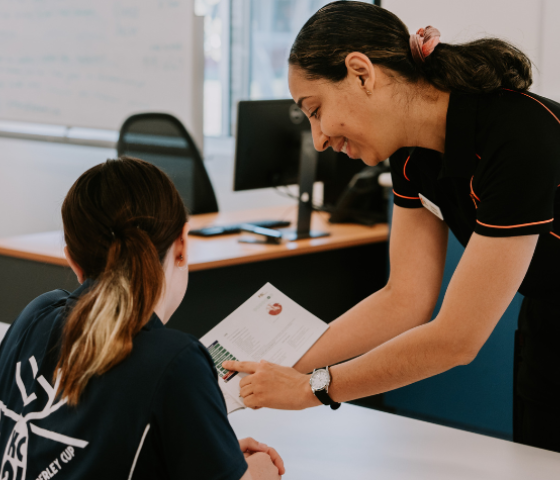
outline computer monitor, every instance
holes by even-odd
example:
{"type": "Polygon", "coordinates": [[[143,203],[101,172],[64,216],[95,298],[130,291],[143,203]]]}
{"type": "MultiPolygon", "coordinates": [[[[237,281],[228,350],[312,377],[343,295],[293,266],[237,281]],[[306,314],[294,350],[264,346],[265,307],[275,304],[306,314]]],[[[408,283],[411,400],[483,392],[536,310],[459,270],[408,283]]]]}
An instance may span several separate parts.
{"type": "Polygon", "coordinates": [[[295,184],[300,185],[297,233],[287,237],[293,239],[308,238],[316,236],[324,236],[325,232],[314,232],[309,230],[312,207],[313,182],[321,180],[324,184],[324,204],[335,206],[338,197],[355,173],[359,172],[364,166],[361,161],[353,161],[344,154],[328,149],[323,152],[316,152],[313,146],[309,121],[293,100],[266,100],[262,101],[240,101],[238,107],[234,185],[234,191],[284,186],[295,184]]]}

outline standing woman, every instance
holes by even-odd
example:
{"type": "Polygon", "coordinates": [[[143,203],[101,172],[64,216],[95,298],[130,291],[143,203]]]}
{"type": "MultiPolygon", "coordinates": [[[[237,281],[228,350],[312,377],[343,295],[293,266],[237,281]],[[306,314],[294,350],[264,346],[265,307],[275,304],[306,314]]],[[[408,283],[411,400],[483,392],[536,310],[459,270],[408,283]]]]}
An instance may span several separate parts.
{"type": "Polygon", "coordinates": [[[516,345],[514,407],[514,441],[560,452],[560,349],[556,346],[560,337],[560,220],[554,220],[560,207],[557,188],[560,184],[560,105],[527,91],[532,84],[530,60],[518,49],[499,39],[487,38],[460,45],[440,43],[438,30],[430,26],[412,35],[394,13],[364,2],[338,1],[321,8],[304,26],[297,37],[290,53],[289,83],[292,96],[309,118],[316,149],[321,151],[329,147],[374,166],[390,156],[394,190],[394,206],[390,248],[391,273],[387,285],[341,316],[292,370],[267,363],[228,362],[225,367],[252,373],[241,381],[241,393],[247,406],[295,409],[345,401],[392,390],[471,362],[485,343],[517,291],[525,296],[519,320],[516,345]],[[466,248],[449,285],[439,315],[429,323],[442,282],[449,229],[466,248]]]}
{"type": "Polygon", "coordinates": [[[103,162],[84,173],[71,188],[62,205],[66,257],[81,285],[73,294],[59,289],[42,295],[29,304],[14,322],[0,346],[0,472],[1,480],[30,479],[120,479],[158,479],[274,480],[285,470],[276,451],[249,438],[238,442],[228,421],[224,399],[219,389],[214,365],[206,349],[191,335],[163,328],[184,297],[188,281],[187,248],[187,216],[182,200],[169,178],[155,166],[131,157],[103,162]]]}

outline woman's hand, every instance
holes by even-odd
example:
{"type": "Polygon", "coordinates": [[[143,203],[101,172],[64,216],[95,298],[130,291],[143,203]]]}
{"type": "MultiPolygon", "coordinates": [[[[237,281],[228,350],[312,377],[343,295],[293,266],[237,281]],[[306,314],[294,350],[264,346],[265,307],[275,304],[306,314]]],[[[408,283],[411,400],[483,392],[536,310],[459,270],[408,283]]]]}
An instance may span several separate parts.
{"type": "Polygon", "coordinates": [[[225,369],[251,374],[240,380],[240,394],[246,406],[253,409],[263,407],[291,410],[299,410],[322,404],[312,392],[309,383],[309,375],[301,374],[294,369],[277,365],[262,360],[258,362],[249,362],[227,361],[222,364],[225,369]]]}
{"type": "Polygon", "coordinates": [[[279,475],[285,475],[285,469],[283,460],[275,449],[263,443],[261,443],[250,437],[247,438],[241,439],[239,441],[240,447],[246,459],[254,454],[259,452],[268,454],[272,462],[278,470],[279,475]]]}

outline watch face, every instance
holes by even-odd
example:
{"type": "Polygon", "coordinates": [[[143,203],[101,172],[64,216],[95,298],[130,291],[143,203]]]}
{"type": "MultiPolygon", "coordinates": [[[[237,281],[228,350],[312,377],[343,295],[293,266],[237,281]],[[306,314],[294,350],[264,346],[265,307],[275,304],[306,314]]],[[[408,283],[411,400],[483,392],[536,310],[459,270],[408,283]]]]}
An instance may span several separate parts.
{"type": "Polygon", "coordinates": [[[311,386],[314,391],[321,390],[327,387],[330,381],[330,377],[327,371],[323,369],[314,372],[311,377],[310,382],[311,386]]]}

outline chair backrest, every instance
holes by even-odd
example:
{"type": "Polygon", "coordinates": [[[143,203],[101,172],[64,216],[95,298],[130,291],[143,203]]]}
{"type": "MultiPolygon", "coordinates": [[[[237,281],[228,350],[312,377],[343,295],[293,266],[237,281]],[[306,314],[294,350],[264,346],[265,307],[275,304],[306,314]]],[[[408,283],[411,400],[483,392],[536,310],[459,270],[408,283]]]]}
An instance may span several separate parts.
{"type": "Polygon", "coordinates": [[[218,205],[214,191],[200,154],[193,140],[180,121],[171,115],[159,113],[144,113],[131,116],[122,125],[117,146],[118,156],[125,155],[136,157],[154,164],[166,172],[174,183],[190,214],[214,213],[218,211],[218,205]]]}

